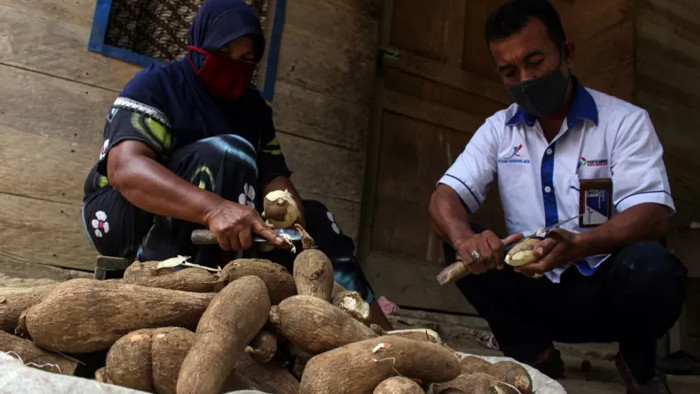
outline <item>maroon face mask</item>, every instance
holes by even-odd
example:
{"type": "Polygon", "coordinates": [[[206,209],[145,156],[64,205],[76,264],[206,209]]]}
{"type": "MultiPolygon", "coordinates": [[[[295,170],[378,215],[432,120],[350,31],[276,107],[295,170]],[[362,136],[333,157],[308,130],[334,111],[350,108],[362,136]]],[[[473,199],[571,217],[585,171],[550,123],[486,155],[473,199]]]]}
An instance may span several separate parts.
{"type": "Polygon", "coordinates": [[[221,99],[233,101],[237,100],[251,82],[255,67],[255,64],[239,60],[235,60],[221,54],[209,52],[203,49],[192,46],[187,46],[188,51],[194,51],[205,56],[206,58],[201,68],[197,69],[188,53],[188,59],[193,69],[199,78],[208,88],[212,95],[221,99]]]}

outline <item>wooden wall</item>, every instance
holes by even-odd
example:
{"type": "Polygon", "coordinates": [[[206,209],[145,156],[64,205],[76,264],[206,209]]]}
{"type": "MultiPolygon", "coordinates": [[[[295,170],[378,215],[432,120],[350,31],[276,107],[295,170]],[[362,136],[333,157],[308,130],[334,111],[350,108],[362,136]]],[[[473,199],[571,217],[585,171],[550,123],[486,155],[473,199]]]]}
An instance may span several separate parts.
{"type": "Polygon", "coordinates": [[[80,210],[84,177],[98,156],[106,112],[121,88],[139,68],[131,65],[90,53],[87,48],[95,0],[42,0],[26,1],[0,0],[0,84],[2,88],[0,96],[0,240],[0,262],[18,262],[46,264],[84,269],[93,267],[95,254],[82,230],[80,210]]]}
{"type": "Polygon", "coordinates": [[[700,222],[700,157],[696,152],[700,119],[700,5],[697,0],[636,0],[636,79],[635,102],[649,111],[665,151],[664,159],[668,172],[677,212],[671,220],[672,228],[668,238],[669,246],[689,269],[686,304],[678,325],[671,332],[670,352],[681,350],[700,358],[700,251],[697,246],[700,239],[700,229],[688,229],[691,222],[700,222]]]}
{"type": "MultiPolygon", "coordinates": [[[[136,66],[86,51],[95,4],[95,0],[38,0],[28,1],[0,0],[0,171],[0,263],[35,263],[89,270],[93,268],[96,252],[89,244],[82,228],[80,210],[84,177],[97,158],[101,145],[105,113],[122,87],[140,69],[136,66]]],[[[335,212],[341,226],[353,237],[357,232],[365,147],[375,62],[378,9],[371,0],[288,0],[274,103],[275,117],[284,151],[295,174],[293,178],[304,197],[322,200],[335,212]]]]}
{"type": "Polygon", "coordinates": [[[320,200],[330,208],[344,232],[356,239],[359,231],[360,204],[363,184],[366,144],[372,106],[381,2],[377,0],[288,0],[273,102],[275,122],[289,166],[295,173],[292,178],[303,198],[320,200]]]}
{"type": "Polygon", "coordinates": [[[665,151],[665,160],[678,213],[672,219],[673,228],[687,227],[691,221],[700,221],[700,156],[697,152],[698,129],[700,124],[700,4],[697,0],[636,0],[636,87],[634,97],[637,104],[648,110],[665,151]]]}

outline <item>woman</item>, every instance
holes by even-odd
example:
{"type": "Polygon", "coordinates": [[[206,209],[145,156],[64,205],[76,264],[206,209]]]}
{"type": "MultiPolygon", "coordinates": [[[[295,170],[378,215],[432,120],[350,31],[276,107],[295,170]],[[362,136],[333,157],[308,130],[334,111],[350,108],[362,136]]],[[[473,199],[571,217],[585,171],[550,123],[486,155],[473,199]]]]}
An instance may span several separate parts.
{"type": "MultiPolygon", "coordinates": [[[[262,208],[262,196],[273,190],[286,189],[291,193],[302,211],[300,222],[316,239],[318,245],[333,261],[337,280],[371,300],[371,291],[353,256],[354,244],[350,238],[341,234],[330,213],[321,203],[301,200],[292,183],[272,122],[271,110],[251,83],[253,72],[264,51],[264,36],[255,11],[242,0],[207,0],[195,16],[189,32],[187,56],[163,66],[152,66],[140,72],[127,84],[108,113],[104,134],[104,143],[98,162],[86,179],[83,209],[84,226],[93,245],[102,255],[135,258],[141,261],[160,260],[180,255],[192,256],[194,263],[210,266],[223,265],[233,257],[229,251],[251,249],[253,234],[260,234],[276,247],[284,247],[285,243],[264,222],[259,213],[262,208]],[[194,246],[189,239],[193,229],[209,228],[219,242],[218,246],[194,246]]],[[[294,256],[289,251],[276,251],[274,261],[290,266],[294,256]]]]}

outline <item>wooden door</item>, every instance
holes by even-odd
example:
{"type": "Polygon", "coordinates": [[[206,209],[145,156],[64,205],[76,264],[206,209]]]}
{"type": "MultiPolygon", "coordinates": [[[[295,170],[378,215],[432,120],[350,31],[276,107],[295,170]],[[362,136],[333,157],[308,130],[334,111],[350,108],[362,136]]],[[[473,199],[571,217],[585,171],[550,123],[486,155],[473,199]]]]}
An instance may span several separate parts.
{"type": "MultiPolygon", "coordinates": [[[[401,306],[456,312],[475,312],[453,285],[439,287],[435,277],[443,265],[441,242],[432,231],[427,210],[430,196],[438,180],[460,153],[472,135],[488,116],[510,104],[510,99],[495,73],[495,66],[483,36],[484,20],[504,1],[468,0],[385,0],[383,14],[374,126],[369,145],[360,245],[360,261],[377,294],[386,296],[401,306]]],[[[587,85],[627,98],[632,96],[632,37],[631,0],[598,1],[594,0],[558,0],[553,2],[560,11],[571,40],[579,41],[580,66],[576,72],[587,85]]],[[[473,220],[499,232],[504,232],[504,221],[495,186],[487,200],[473,220]]]]}

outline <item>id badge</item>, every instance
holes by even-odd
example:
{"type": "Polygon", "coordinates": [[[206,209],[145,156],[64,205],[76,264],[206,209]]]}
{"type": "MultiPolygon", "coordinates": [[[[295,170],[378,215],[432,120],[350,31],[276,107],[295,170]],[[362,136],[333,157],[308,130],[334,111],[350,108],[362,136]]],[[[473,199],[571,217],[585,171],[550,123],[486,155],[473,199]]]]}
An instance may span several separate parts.
{"type": "Polygon", "coordinates": [[[595,227],[606,222],[611,217],[612,209],[612,181],[609,177],[602,179],[584,179],[580,180],[580,208],[579,213],[584,215],[579,218],[579,227],[595,227]]]}

